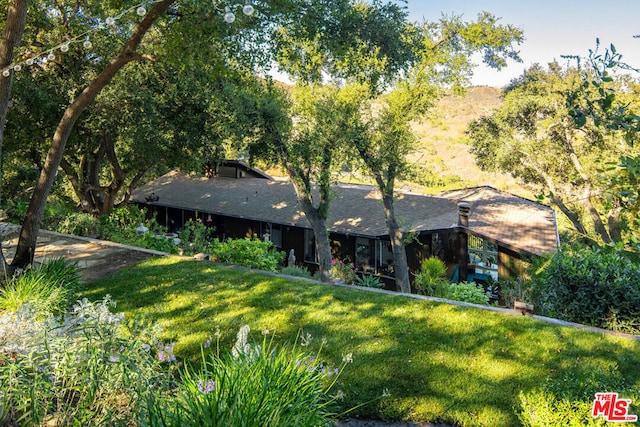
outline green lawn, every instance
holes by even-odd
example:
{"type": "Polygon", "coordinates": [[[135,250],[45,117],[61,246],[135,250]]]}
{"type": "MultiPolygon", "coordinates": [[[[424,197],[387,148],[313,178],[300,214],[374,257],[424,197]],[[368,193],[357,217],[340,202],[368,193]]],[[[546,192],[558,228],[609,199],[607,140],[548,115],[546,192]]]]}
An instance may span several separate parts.
{"type": "Polygon", "coordinates": [[[640,342],[551,325],[527,318],[432,302],[297,281],[176,257],[168,257],[148,261],[88,285],[82,296],[94,301],[109,293],[127,315],[149,315],[163,327],[166,340],[176,340],[175,352],[180,357],[196,361],[202,343],[220,328],[223,346],[230,347],[240,326],[248,323],[256,340],[261,340],[261,330],[269,329],[276,337],[276,342],[294,342],[300,331],[313,336],[309,351],[316,351],[325,342],[322,352],[327,362],[337,366],[345,354],[353,353],[353,363],[346,368],[337,385],[345,394],[345,409],[375,399],[354,412],[364,417],[401,420],[444,421],[466,426],[481,425],[504,426],[517,425],[518,392],[531,390],[547,381],[567,377],[576,369],[617,369],[628,382],[640,389],[640,342]],[[388,389],[391,397],[374,400],[388,389]]]}

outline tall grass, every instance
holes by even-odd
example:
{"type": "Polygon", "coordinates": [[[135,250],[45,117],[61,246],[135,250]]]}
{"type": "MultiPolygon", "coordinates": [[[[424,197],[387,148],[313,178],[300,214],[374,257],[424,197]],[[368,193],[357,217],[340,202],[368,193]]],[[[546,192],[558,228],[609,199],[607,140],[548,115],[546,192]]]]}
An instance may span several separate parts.
{"type": "Polygon", "coordinates": [[[329,397],[329,390],[339,375],[340,369],[327,367],[314,355],[305,354],[297,346],[276,349],[272,343],[264,339],[262,345],[254,345],[247,343],[249,328],[244,325],[240,330],[237,341],[231,352],[223,355],[212,353],[208,357],[202,352],[202,362],[198,370],[186,367],[183,371],[177,392],[164,400],[160,394],[153,397],[160,398],[150,406],[144,423],[150,426],[174,427],[229,426],[285,426],[310,427],[330,425],[334,421],[333,404],[335,397],[329,397]]]}
{"type": "Polygon", "coordinates": [[[15,311],[24,304],[29,303],[39,314],[60,314],[64,312],[78,288],[80,280],[79,272],[75,263],[70,263],[61,258],[47,260],[39,266],[34,267],[24,273],[9,280],[5,287],[0,289],[0,311],[15,311]]]}

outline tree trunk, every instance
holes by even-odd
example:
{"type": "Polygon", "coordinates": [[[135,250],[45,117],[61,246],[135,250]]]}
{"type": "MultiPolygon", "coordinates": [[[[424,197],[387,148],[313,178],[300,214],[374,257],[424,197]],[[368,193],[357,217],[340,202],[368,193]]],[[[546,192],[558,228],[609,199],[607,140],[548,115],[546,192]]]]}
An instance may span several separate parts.
{"type": "Polygon", "coordinates": [[[393,197],[392,195],[383,194],[383,205],[386,223],[389,233],[391,243],[394,262],[394,268],[396,288],[403,293],[411,293],[411,288],[410,284],[408,263],[404,241],[404,234],[399,225],[395,216],[393,197]]]}
{"type": "Polygon", "coordinates": [[[589,214],[591,218],[594,225],[595,230],[603,241],[605,243],[612,243],[612,240],[601,218],[600,214],[592,203],[591,199],[592,197],[591,186],[586,182],[585,188],[581,202],[589,214]]]}
{"type": "MultiPolygon", "coordinates": [[[[10,0],[8,6],[6,19],[0,42],[0,69],[4,69],[12,63],[15,49],[20,45],[25,26],[28,8],[28,0],[10,0]]],[[[3,175],[1,166],[3,139],[6,116],[9,105],[13,75],[13,73],[8,77],[0,76],[0,177],[3,175]]],[[[8,277],[12,276],[15,269],[7,263],[4,254],[2,247],[2,242],[0,239],[0,267],[2,271],[0,275],[1,282],[4,283],[8,277]]],[[[1,186],[0,188],[0,201],[1,199],[1,186]]]]}
{"type": "Polygon", "coordinates": [[[155,5],[136,27],[127,44],[105,68],[66,109],[56,130],[41,173],[33,193],[25,219],[22,225],[15,257],[11,265],[15,268],[22,268],[32,264],[39,230],[46,202],[49,195],[62,159],[67,140],[76,122],[82,113],[123,66],[130,62],[141,58],[135,52],[145,34],[158,17],[176,0],[163,0],[155,5]]]}
{"type": "MultiPolygon", "coordinates": [[[[591,202],[592,195],[589,177],[585,172],[579,159],[573,147],[572,140],[572,136],[570,132],[566,130],[564,143],[570,158],[571,162],[582,181],[584,189],[583,196],[581,200],[582,204],[589,214],[593,222],[595,230],[605,243],[610,243],[611,239],[601,218],[600,214],[591,202]]],[[[565,125],[565,129],[569,129],[571,125],[565,125]]]]}
{"type": "Polygon", "coordinates": [[[307,218],[311,224],[314,233],[315,239],[316,252],[318,256],[320,281],[327,282],[331,279],[330,273],[332,256],[328,232],[325,219],[320,216],[318,211],[306,197],[302,198],[298,197],[298,200],[307,218]]]}
{"type": "Polygon", "coordinates": [[[579,216],[568,208],[561,197],[559,196],[554,183],[552,179],[549,175],[539,168],[535,168],[538,173],[543,177],[552,196],[551,199],[552,203],[556,205],[560,210],[571,222],[576,230],[581,234],[585,236],[588,235],[586,231],[580,220],[579,216]]]}

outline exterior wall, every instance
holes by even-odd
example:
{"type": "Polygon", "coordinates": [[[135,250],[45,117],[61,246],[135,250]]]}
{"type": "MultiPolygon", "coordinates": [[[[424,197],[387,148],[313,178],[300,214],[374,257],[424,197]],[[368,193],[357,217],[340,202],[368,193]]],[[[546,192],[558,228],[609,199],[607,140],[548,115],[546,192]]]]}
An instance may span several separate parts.
{"type": "MultiPolygon", "coordinates": [[[[296,227],[283,226],[282,235],[282,245],[281,249],[288,254],[293,248],[296,259],[296,265],[305,265],[304,260],[304,229],[296,227]]],[[[315,270],[309,269],[313,272],[315,270]]]]}
{"type": "MultiPolygon", "coordinates": [[[[262,238],[268,228],[266,223],[193,211],[155,205],[142,204],[138,206],[147,208],[150,216],[155,216],[159,224],[167,227],[170,232],[178,232],[189,219],[199,219],[204,223],[216,228],[215,234],[219,239],[232,238],[240,238],[256,236],[262,238]]],[[[330,237],[333,258],[353,263],[358,271],[379,274],[390,290],[394,288],[392,268],[386,266],[392,264],[390,252],[387,248],[389,244],[387,240],[360,238],[331,232],[330,237]]],[[[452,276],[454,270],[458,263],[457,238],[456,232],[447,232],[423,233],[418,236],[417,240],[407,245],[407,259],[411,273],[419,271],[421,260],[430,256],[437,256],[448,265],[448,278],[452,276]]],[[[280,249],[288,254],[293,248],[296,259],[296,264],[305,266],[313,273],[318,265],[314,262],[305,262],[305,229],[297,227],[281,225],[282,242],[280,249]]],[[[528,265],[519,254],[503,247],[498,247],[498,272],[500,280],[523,275],[528,265]]],[[[410,278],[413,283],[412,274],[410,278]]]]}
{"type": "Polygon", "coordinates": [[[514,278],[522,276],[526,273],[526,270],[530,264],[521,258],[520,255],[503,247],[499,247],[498,256],[498,273],[500,279],[505,279],[514,278]]]}

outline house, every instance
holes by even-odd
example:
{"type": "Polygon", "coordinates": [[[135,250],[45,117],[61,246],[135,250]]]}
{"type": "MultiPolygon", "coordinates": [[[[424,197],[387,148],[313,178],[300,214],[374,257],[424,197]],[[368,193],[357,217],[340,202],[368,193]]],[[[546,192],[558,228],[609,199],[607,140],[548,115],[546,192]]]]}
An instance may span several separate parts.
{"type": "MultiPolygon", "coordinates": [[[[453,275],[457,265],[462,276],[469,266],[471,278],[482,279],[511,277],[521,272],[523,262],[530,257],[556,251],[559,244],[555,213],[550,207],[488,187],[477,187],[449,192],[436,197],[400,192],[395,201],[396,216],[411,238],[407,251],[410,270],[417,271],[423,258],[434,255],[446,261],[453,275]]],[[[293,249],[298,261],[313,270],[316,260],[314,236],[309,223],[298,205],[294,188],[288,181],[275,179],[240,162],[225,162],[218,175],[211,178],[189,176],[175,170],[135,190],[130,198],[132,202],[148,208],[169,231],[178,231],[186,221],[198,219],[214,228],[218,238],[254,236],[272,241],[275,246],[287,252],[293,249]]],[[[378,275],[393,281],[393,257],[379,193],[376,187],[364,185],[340,184],[333,188],[334,194],[327,223],[334,259],[351,261],[359,271],[378,275]]]]}

